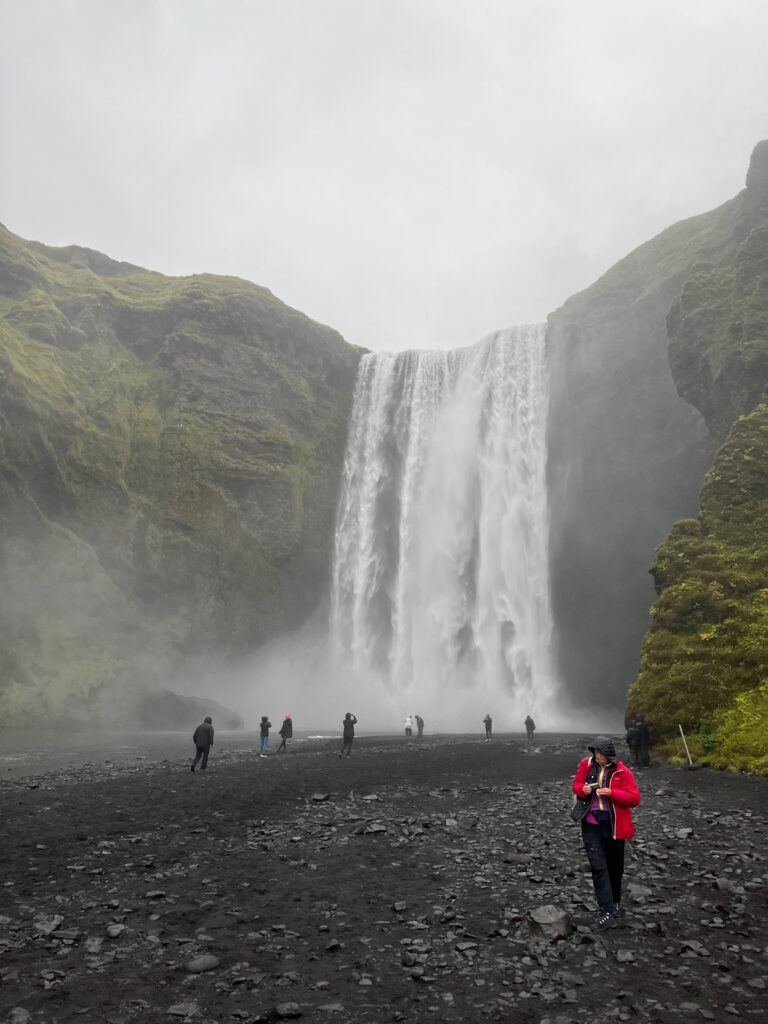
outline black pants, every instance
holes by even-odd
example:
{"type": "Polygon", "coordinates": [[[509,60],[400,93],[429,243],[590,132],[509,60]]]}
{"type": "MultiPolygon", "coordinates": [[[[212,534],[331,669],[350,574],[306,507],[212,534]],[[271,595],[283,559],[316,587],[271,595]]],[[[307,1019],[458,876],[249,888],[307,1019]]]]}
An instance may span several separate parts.
{"type": "Polygon", "coordinates": [[[637,768],[641,767],[640,747],[636,746],[629,746],[632,762],[632,767],[637,768]]]}
{"type": "Polygon", "coordinates": [[[279,752],[284,749],[285,749],[287,753],[287,737],[283,736],[281,742],[281,743],[277,749],[277,752],[279,752]]]}
{"type": "Polygon", "coordinates": [[[196,755],[192,763],[193,768],[198,762],[202,757],[201,769],[206,769],[210,750],[210,746],[196,747],[196,755]]]}
{"type": "Polygon", "coordinates": [[[342,748],[340,756],[351,756],[351,751],[354,739],[354,736],[344,736],[343,739],[342,748]]]}
{"type": "Polygon", "coordinates": [[[601,914],[612,910],[614,905],[621,902],[622,877],[624,868],[625,840],[615,840],[612,836],[610,817],[606,811],[606,818],[596,825],[582,821],[582,833],[584,845],[590,866],[598,907],[601,914]]]}

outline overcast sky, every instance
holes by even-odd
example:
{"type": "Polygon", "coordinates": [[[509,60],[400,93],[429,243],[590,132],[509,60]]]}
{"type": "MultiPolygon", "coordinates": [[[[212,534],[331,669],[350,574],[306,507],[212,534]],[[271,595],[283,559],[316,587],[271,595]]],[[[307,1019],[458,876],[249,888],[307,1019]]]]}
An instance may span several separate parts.
{"type": "Polygon", "coordinates": [[[673,222],[719,205],[742,188],[751,148],[768,134],[768,3],[761,0],[219,0],[0,0],[0,220],[16,233],[52,244],[82,244],[165,273],[219,272],[249,278],[354,342],[374,348],[448,347],[470,343],[497,328],[539,320],[637,245],[673,222]]]}

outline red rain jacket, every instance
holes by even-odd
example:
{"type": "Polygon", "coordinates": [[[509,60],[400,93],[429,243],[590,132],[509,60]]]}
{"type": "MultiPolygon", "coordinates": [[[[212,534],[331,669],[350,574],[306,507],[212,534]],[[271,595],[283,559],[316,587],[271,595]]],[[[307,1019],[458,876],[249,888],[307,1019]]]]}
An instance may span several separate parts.
{"type": "MultiPolygon", "coordinates": [[[[632,820],[631,808],[639,805],[641,797],[632,772],[623,762],[617,761],[610,782],[611,795],[609,801],[613,825],[613,839],[630,839],[636,834],[632,820]]],[[[574,793],[580,797],[584,796],[582,789],[594,760],[591,756],[580,761],[572,786],[574,793]]]]}

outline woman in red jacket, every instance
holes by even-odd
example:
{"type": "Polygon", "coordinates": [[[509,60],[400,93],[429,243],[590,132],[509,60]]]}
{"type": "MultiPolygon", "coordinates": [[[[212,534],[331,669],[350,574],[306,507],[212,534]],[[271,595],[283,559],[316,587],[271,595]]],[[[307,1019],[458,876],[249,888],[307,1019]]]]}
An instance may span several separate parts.
{"type": "Polygon", "coordinates": [[[621,917],[621,890],[624,865],[624,843],[635,835],[630,809],[640,803],[640,793],[630,769],[617,759],[613,741],[607,736],[597,736],[589,748],[592,756],[581,760],[573,781],[573,790],[578,798],[574,815],[580,818],[584,845],[590,865],[598,907],[598,916],[593,929],[602,930],[615,926],[621,917]]]}

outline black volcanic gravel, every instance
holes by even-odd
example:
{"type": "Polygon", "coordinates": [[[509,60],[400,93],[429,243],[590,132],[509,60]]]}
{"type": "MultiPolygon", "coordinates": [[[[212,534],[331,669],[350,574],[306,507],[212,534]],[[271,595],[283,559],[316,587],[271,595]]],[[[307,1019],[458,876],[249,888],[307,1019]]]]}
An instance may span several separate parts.
{"type": "Polygon", "coordinates": [[[339,760],[336,741],[296,743],[286,757],[215,749],[207,772],[189,773],[188,762],[88,766],[5,780],[0,802],[3,834],[0,903],[0,1019],[10,1022],[248,1022],[298,1019],[345,1024],[386,1021],[510,1021],[514,1022],[764,1020],[768,991],[768,879],[767,780],[655,766],[638,775],[644,802],[635,814],[639,838],[627,845],[627,925],[596,936],[588,929],[595,907],[577,827],[569,819],[571,781],[585,738],[541,736],[531,754],[519,738],[426,737],[422,740],[358,738],[352,759],[339,760]],[[535,936],[528,911],[548,903],[567,913],[574,929],[559,942],[535,936]]]}

